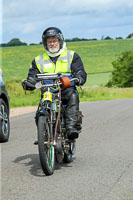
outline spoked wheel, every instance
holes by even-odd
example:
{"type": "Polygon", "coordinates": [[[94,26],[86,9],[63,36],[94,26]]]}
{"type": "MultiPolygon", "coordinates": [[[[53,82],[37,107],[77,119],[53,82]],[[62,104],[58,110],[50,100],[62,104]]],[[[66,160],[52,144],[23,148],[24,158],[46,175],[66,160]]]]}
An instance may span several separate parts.
{"type": "Polygon", "coordinates": [[[7,142],[9,138],[10,128],[9,116],[9,112],[7,106],[3,100],[1,98],[0,100],[0,142],[7,142]]]}
{"type": "Polygon", "coordinates": [[[38,145],[40,161],[43,171],[46,175],[52,175],[54,172],[55,158],[54,147],[50,142],[50,129],[48,121],[48,116],[40,116],[38,120],[38,145]]]}

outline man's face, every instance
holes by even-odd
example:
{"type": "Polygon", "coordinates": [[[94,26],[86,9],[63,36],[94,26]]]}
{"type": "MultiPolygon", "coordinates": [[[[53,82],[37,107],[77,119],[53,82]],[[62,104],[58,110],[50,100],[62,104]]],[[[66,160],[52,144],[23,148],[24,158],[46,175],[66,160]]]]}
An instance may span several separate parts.
{"type": "Polygon", "coordinates": [[[47,40],[47,48],[49,52],[54,53],[58,52],[60,47],[59,39],[56,37],[49,37],[47,40]]]}

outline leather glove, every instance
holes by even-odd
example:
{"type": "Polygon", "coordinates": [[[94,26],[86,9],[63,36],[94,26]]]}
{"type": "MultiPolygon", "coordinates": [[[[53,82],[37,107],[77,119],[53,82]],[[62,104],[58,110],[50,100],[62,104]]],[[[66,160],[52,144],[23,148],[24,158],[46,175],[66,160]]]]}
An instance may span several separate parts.
{"type": "Polygon", "coordinates": [[[83,85],[84,81],[82,77],[80,76],[82,75],[77,74],[76,73],[74,77],[78,79],[79,80],[75,80],[76,85],[78,86],[83,85]]]}
{"type": "Polygon", "coordinates": [[[24,80],[22,83],[22,86],[24,90],[34,90],[35,89],[35,85],[36,81],[34,80],[32,79],[34,78],[29,78],[28,80],[24,80]]]}

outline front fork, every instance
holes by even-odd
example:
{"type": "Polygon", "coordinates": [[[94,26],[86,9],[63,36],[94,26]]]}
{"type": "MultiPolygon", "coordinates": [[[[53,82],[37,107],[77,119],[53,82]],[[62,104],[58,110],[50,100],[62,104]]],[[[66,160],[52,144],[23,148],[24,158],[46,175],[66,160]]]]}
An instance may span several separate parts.
{"type": "Polygon", "coordinates": [[[54,124],[53,115],[53,111],[50,110],[50,123],[49,121],[50,125],[50,140],[53,141],[54,139],[54,124]]]}

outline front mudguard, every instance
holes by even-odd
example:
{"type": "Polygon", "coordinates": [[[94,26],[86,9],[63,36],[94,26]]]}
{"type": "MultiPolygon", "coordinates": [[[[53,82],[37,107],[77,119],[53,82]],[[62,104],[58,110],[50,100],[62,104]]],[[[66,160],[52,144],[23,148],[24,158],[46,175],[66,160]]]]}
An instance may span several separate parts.
{"type": "Polygon", "coordinates": [[[36,112],[35,119],[36,126],[38,124],[38,120],[41,115],[44,115],[45,116],[49,114],[47,110],[43,109],[42,111],[42,109],[38,109],[36,112]]]}

